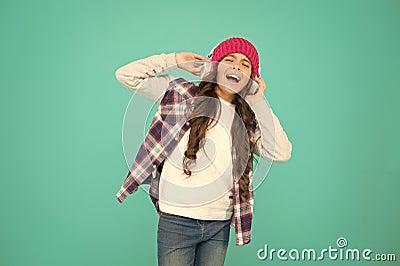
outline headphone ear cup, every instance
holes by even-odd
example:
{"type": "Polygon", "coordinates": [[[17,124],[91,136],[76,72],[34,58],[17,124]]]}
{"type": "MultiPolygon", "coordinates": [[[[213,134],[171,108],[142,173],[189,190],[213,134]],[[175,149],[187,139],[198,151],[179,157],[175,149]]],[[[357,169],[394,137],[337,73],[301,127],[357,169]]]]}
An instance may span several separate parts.
{"type": "Polygon", "coordinates": [[[212,62],[204,62],[203,67],[203,69],[200,75],[201,78],[202,76],[202,78],[209,74],[212,70],[212,62]]]}
{"type": "Polygon", "coordinates": [[[219,44],[216,45],[211,49],[209,54],[206,56],[211,59],[213,55],[215,49],[218,45],[219,44]]]}

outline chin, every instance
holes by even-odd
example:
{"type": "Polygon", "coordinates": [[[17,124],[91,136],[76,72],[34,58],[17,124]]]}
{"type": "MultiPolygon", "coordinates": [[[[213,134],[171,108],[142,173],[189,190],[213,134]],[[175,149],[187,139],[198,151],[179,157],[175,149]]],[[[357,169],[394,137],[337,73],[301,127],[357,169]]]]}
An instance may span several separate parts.
{"type": "Polygon", "coordinates": [[[230,84],[225,80],[223,81],[221,81],[217,82],[220,88],[224,93],[233,94],[239,93],[245,86],[240,84],[230,84]]]}

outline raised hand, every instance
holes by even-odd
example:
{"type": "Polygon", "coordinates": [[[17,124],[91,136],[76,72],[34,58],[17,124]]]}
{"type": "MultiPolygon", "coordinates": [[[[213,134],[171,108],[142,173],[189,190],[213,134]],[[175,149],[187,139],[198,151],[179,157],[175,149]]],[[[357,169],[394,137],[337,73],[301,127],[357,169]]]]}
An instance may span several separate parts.
{"type": "Polygon", "coordinates": [[[266,89],[266,84],[262,77],[256,78],[258,77],[254,77],[252,86],[251,87],[249,92],[245,97],[244,99],[247,101],[250,106],[252,106],[263,101],[265,101],[264,94],[264,93],[266,89]]]}
{"type": "Polygon", "coordinates": [[[175,53],[176,62],[178,67],[187,71],[197,76],[200,76],[204,67],[204,64],[198,62],[209,62],[210,60],[209,58],[190,52],[177,52],[179,53],[175,53]]]}

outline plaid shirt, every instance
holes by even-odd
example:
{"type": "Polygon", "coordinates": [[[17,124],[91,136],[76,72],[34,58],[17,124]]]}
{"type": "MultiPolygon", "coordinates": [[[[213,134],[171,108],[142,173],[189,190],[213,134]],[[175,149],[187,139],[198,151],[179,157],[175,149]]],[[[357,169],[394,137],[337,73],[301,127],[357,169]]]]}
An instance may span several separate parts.
{"type": "MultiPolygon", "coordinates": [[[[176,78],[170,82],[168,87],[161,101],[148,132],[143,142],[140,147],[133,164],[125,180],[116,196],[120,204],[126,199],[128,195],[137,191],[140,184],[150,184],[149,195],[158,213],[159,211],[158,203],[159,193],[159,185],[161,168],[164,160],[167,156],[176,146],[185,133],[190,127],[187,121],[187,114],[181,103],[196,96],[198,91],[198,86],[182,78],[176,78]],[[168,122],[164,121],[168,116],[168,122]]],[[[231,220],[231,226],[234,226],[236,237],[236,245],[241,246],[247,244],[251,241],[251,230],[253,211],[254,198],[251,179],[252,171],[250,171],[250,178],[248,202],[243,202],[239,195],[239,183],[235,181],[232,187],[233,199],[233,214],[231,220]]],[[[254,136],[255,127],[253,125],[250,137],[254,136]]],[[[233,165],[235,165],[236,156],[232,155],[233,165]]]]}

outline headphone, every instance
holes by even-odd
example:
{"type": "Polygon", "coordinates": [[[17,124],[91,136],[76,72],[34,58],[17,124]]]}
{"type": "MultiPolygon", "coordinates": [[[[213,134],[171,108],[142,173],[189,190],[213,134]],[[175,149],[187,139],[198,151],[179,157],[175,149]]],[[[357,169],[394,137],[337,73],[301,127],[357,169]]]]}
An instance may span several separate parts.
{"type": "MultiPolygon", "coordinates": [[[[213,47],[207,56],[211,61],[211,59],[215,49],[217,48],[219,44],[217,44],[217,45],[213,47]]],[[[259,62],[258,73],[256,76],[258,78],[262,77],[261,76],[261,67],[259,62]]]]}

